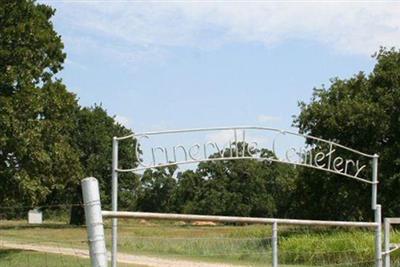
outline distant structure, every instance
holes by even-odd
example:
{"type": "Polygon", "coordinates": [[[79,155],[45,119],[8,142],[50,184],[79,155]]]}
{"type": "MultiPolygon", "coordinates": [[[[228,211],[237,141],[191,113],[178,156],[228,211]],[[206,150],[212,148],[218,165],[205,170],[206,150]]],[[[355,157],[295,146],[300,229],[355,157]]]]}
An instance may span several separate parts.
{"type": "Polygon", "coordinates": [[[41,224],[43,223],[42,216],[42,211],[41,211],[37,208],[35,209],[29,210],[28,215],[28,223],[31,224],[41,224]]]}

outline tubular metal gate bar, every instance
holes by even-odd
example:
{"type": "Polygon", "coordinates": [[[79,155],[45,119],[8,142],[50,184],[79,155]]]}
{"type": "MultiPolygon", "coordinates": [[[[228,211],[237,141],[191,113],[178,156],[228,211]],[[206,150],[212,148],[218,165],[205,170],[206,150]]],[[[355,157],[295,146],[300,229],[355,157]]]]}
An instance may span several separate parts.
{"type": "MultiPolygon", "coordinates": [[[[209,221],[223,223],[237,223],[260,224],[272,224],[272,230],[271,245],[272,249],[272,267],[278,267],[278,225],[303,225],[326,226],[352,227],[365,228],[378,228],[381,224],[374,222],[333,221],[315,220],[283,219],[246,217],[197,215],[187,214],[173,214],[161,213],[114,211],[102,211],[100,201],[98,189],[98,182],[96,178],[91,177],[83,180],[82,183],[85,205],[86,221],[89,233],[90,255],[91,255],[92,267],[107,267],[107,260],[105,248],[104,231],[102,218],[119,218],[142,219],[170,220],[189,221],[209,221]]],[[[377,205],[377,210],[380,210],[380,205],[377,205]]],[[[375,233],[380,235],[380,232],[375,233]]]]}
{"type": "Polygon", "coordinates": [[[384,258],[384,267],[389,267],[391,266],[390,257],[390,253],[394,252],[396,250],[400,249],[400,244],[390,243],[390,231],[391,225],[396,224],[400,224],[400,218],[385,218],[384,221],[384,252],[382,253],[384,258]]]}
{"type": "MultiPolygon", "coordinates": [[[[278,224],[313,224],[364,227],[375,227],[375,267],[382,267],[382,237],[381,206],[377,203],[378,180],[378,154],[370,155],[334,142],[316,137],[273,128],[256,126],[238,126],[232,127],[197,128],[191,129],[161,131],[157,132],[148,132],[113,138],[112,163],[112,211],[101,212],[100,204],[94,208],[85,208],[85,212],[100,212],[101,216],[112,218],[112,232],[111,263],[112,267],[117,267],[117,218],[121,217],[138,218],[153,218],[168,219],[179,218],[179,220],[192,220],[200,215],[161,214],[132,212],[126,213],[118,212],[118,172],[132,172],[173,165],[223,160],[249,159],[262,161],[277,162],[313,168],[347,177],[371,185],[371,207],[374,212],[375,222],[346,222],[324,221],[292,220],[278,219],[205,216],[204,220],[217,221],[235,220],[251,223],[254,219],[260,223],[273,224],[273,235],[272,240],[276,240],[278,224]],[[151,148],[153,163],[145,163],[142,159],[138,159],[139,166],[134,168],[126,169],[119,168],[118,161],[118,142],[129,138],[136,139],[136,151],[138,152],[140,140],[148,139],[153,136],[190,133],[211,132],[216,131],[232,131],[234,142],[229,144],[230,156],[226,156],[222,154],[220,158],[207,158],[207,148],[211,147],[219,153],[220,149],[217,143],[196,143],[189,147],[180,144],[173,147],[171,152],[165,147],[155,147],[151,148]],[[288,148],[284,157],[277,158],[271,157],[265,158],[255,152],[257,147],[257,142],[252,142],[256,147],[239,150],[238,142],[248,143],[246,130],[254,130],[274,133],[271,150],[275,153],[275,149],[277,137],[286,136],[302,137],[307,140],[311,140],[314,145],[321,143],[320,148],[328,148],[328,151],[314,149],[314,151],[303,148],[297,150],[293,147],[288,148]],[[372,178],[360,177],[360,173],[365,176],[367,164],[361,162],[359,158],[363,158],[371,163],[372,178]],[[335,154],[341,149],[356,155],[356,160],[335,154]],[[165,154],[164,162],[159,161],[155,156],[157,151],[165,154]],[[178,160],[177,154],[178,149],[181,153],[184,160],[178,160]],[[238,139],[238,133],[242,133],[242,140],[238,139]],[[201,151],[204,157],[195,156],[201,151]],[[290,157],[293,157],[300,156],[295,161],[290,157]],[[352,167],[354,171],[349,171],[352,167]],[[171,153],[173,158],[171,162],[171,153]]],[[[107,267],[107,261],[102,262],[92,259],[92,267],[107,267]]],[[[92,240],[92,230],[88,229],[89,241],[91,245],[95,243],[97,237],[92,240]]],[[[87,187],[92,180],[83,179],[82,186],[87,187]]],[[[277,256],[272,265],[277,266],[277,256]]],[[[88,228],[92,227],[87,221],[88,228]]],[[[91,189],[86,189],[87,194],[91,189]]],[[[92,255],[97,256],[97,252],[92,255]]]]}

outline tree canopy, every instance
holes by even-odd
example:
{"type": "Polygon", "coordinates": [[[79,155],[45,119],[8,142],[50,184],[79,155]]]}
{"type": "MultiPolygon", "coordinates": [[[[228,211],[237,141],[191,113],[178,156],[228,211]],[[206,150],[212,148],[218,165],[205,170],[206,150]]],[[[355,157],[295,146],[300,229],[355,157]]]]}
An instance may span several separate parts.
{"type": "Polygon", "coordinates": [[[66,55],[63,51],[64,46],[61,40],[61,36],[57,34],[50,19],[54,15],[55,10],[48,6],[43,4],[38,4],[33,1],[1,1],[0,12],[0,95],[9,94],[30,85],[48,81],[55,74],[62,69],[62,65],[65,59],[66,55]]]}
{"type": "Polygon", "coordinates": [[[67,91],[61,81],[52,78],[62,67],[65,56],[60,36],[54,30],[50,19],[54,12],[50,7],[29,1],[4,1],[0,7],[0,129],[0,163],[2,167],[0,171],[0,178],[2,190],[0,201],[6,205],[22,204],[29,205],[37,205],[44,202],[47,196],[55,190],[61,191],[78,182],[82,171],[79,162],[78,152],[72,143],[72,136],[75,125],[74,119],[79,109],[75,95],[67,91]]]}
{"type": "MultiPolygon", "coordinates": [[[[51,19],[55,10],[48,6],[30,1],[2,1],[0,8],[0,181],[0,202],[5,206],[36,206],[64,204],[81,202],[80,180],[87,176],[94,176],[100,180],[103,200],[107,203],[110,198],[111,155],[112,137],[133,133],[116,122],[100,105],[89,108],[83,108],[79,106],[76,95],[68,91],[62,81],[55,76],[61,70],[66,56],[63,50],[64,46],[59,35],[55,32],[51,19]]],[[[135,166],[135,140],[129,140],[120,145],[120,153],[122,157],[121,164],[135,166]]],[[[132,191],[135,175],[124,173],[121,177],[121,186],[132,191]]],[[[73,209],[71,222],[83,223],[82,210],[73,209]]],[[[122,206],[132,205],[130,198],[121,198],[122,206]]]]}
{"type": "MultiPolygon", "coordinates": [[[[176,168],[162,168],[155,171],[146,171],[141,180],[141,188],[138,195],[138,208],[144,211],[175,212],[220,215],[253,216],[265,217],[270,216],[287,216],[292,201],[291,196],[296,179],[296,173],[294,167],[283,164],[271,164],[267,161],[245,160],[224,160],[222,161],[208,161],[199,164],[196,170],[186,170],[182,172],[178,172],[175,180],[174,175],[176,168]]],[[[232,151],[228,148],[223,151],[210,156],[210,158],[221,157],[221,152],[227,156],[232,151]]],[[[268,154],[268,158],[275,155],[270,151],[263,149],[260,154],[268,154]]],[[[241,147],[248,144],[239,143],[237,147],[242,151],[241,147]]]]}
{"type": "MultiPolygon", "coordinates": [[[[368,75],[361,72],[348,79],[333,78],[328,88],[315,88],[310,103],[300,102],[300,113],[294,121],[294,125],[300,128],[300,132],[323,137],[370,154],[376,153],[380,156],[379,169],[379,200],[383,205],[384,211],[387,216],[395,215],[399,208],[397,187],[399,189],[400,177],[400,55],[399,50],[382,48],[375,56],[377,62],[372,72],[368,75]]],[[[369,187],[351,182],[339,181],[330,175],[322,174],[307,170],[302,175],[301,191],[305,192],[302,201],[304,206],[311,207],[309,210],[314,216],[333,217],[353,216],[359,219],[371,217],[369,197],[370,192],[369,187]],[[324,211],[318,210],[315,203],[319,203],[325,199],[324,211]],[[324,195],[319,192],[318,188],[324,188],[324,195]]]]}

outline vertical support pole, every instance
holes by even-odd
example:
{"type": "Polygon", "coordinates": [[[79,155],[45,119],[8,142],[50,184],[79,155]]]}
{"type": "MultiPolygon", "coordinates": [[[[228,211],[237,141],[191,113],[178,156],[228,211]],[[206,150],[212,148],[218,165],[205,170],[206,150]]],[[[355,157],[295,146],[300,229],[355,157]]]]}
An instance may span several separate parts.
{"type": "Polygon", "coordinates": [[[275,221],[272,225],[272,262],[272,267],[278,267],[278,223],[276,222],[275,221]]]}
{"type": "Polygon", "coordinates": [[[382,238],[381,233],[382,229],[381,210],[381,205],[376,205],[375,216],[375,222],[379,225],[376,227],[375,234],[375,258],[376,262],[375,266],[378,267],[382,267],[382,238]]]}
{"type": "MultiPolygon", "coordinates": [[[[118,166],[118,141],[115,136],[114,138],[113,136],[112,155],[112,211],[116,212],[118,209],[118,174],[117,170],[118,166]]],[[[111,257],[112,267],[117,267],[117,246],[118,224],[117,218],[113,218],[112,221],[112,250],[111,257]]]]}
{"type": "Polygon", "coordinates": [[[373,181],[372,188],[372,198],[371,200],[372,210],[374,210],[376,209],[377,201],[378,181],[378,160],[379,156],[376,154],[374,154],[372,161],[372,183],[373,181]]]}
{"type": "Polygon", "coordinates": [[[105,244],[103,220],[102,215],[100,197],[98,182],[96,178],[91,177],[83,179],[81,183],[83,196],[85,215],[88,236],[91,265],[93,267],[107,267],[107,253],[105,244]]]}
{"type": "Polygon", "coordinates": [[[388,253],[390,249],[390,220],[389,218],[385,218],[384,221],[384,253],[385,251],[384,258],[384,267],[390,267],[390,253],[388,253]]]}
{"type": "Polygon", "coordinates": [[[382,230],[381,205],[377,205],[378,178],[378,160],[379,156],[375,153],[372,160],[372,191],[371,206],[372,208],[375,212],[375,222],[379,225],[376,227],[375,236],[375,255],[376,267],[382,267],[382,238],[381,234],[382,230]]]}

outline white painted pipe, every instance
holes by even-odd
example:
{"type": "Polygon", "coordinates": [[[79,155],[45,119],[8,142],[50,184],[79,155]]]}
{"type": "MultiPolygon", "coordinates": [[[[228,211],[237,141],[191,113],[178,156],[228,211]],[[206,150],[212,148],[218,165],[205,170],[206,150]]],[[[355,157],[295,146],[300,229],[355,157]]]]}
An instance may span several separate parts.
{"type": "Polygon", "coordinates": [[[278,267],[278,226],[277,222],[274,222],[272,225],[272,241],[271,239],[272,245],[272,267],[278,267]]]}
{"type": "Polygon", "coordinates": [[[373,210],[375,210],[377,205],[377,201],[378,183],[378,160],[379,156],[376,154],[374,154],[372,161],[372,194],[371,205],[373,210]]]}
{"type": "Polygon", "coordinates": [[[100,198],[99,187],[97,179],[92,177],[82,179],[81,186],[82,184],[82,189],[84,205],[86,222],[88,236],[90,257],[92,267],[107,267],[107,253],[105,243],[103,222],[100,198]]]}
{"type": "Polygon", "coordinates": [[[378,267],[382,267],[382,224],[381,209],[381,205],[377,204],[379,205],[376,205],[375,216],[375,221],[377,224],[375,232],[375,259],[376,263],[375,266],[378,267]]]}
{"type": "MultiPolygon", "coordinates": [[[[113,138],[112,149],[112,204],[112,210],[117,212],[118,208],[118,174],[117,170],[118,166],[118,141],[116,137],[113,138]]],[[[113,267],[117,267],[117,255],[118,249],[117,245],[118,241],[118,223],[117,218],[113,218],[112,221],[112,237],[111,260],[111,266],[113,267]]]]}
{"type": "Polygon", "coordinates": [[[384,221],[384,252],[385,250],[384,257],[384,267],[390,267],[390,222],[388,218],[385,218],[384,221]]]}
{"type": "Polygon", "coordinates": [[[354,227],[378,227],[379,224],[375,222],[339,221],[308,220],[294,219],[259,218],[255,217],[245,217],[223,216],[198,215],[190,214],[155,213],[147,212],[139,212],[117,211],[118,212],[110,211],[102,211],[103,217],[106,218],[121,218],[144,219],[169,220],[196,221],[207,221],[231,223],[239,223],[262,224],[271,224],[275,223],[289,225],[318,225],[331,226],[354,227]]]}

